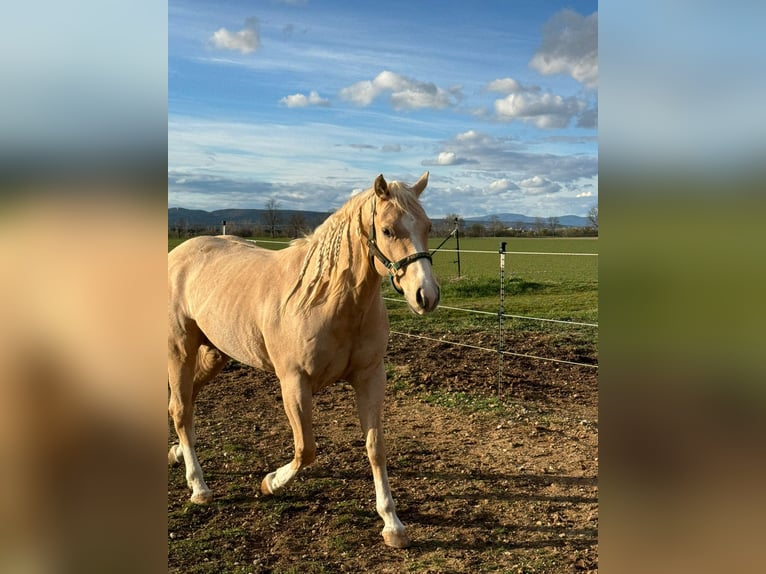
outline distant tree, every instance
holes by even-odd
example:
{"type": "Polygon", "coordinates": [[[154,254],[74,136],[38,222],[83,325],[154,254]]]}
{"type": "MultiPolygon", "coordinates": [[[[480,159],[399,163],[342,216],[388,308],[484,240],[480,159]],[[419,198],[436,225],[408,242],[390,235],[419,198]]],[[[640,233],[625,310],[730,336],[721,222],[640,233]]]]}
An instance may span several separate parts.
{"type": "Polygon", "coordinates": [[[556,230],[559,226],[560,222],[558,217],[553,216],[548,218],[548,225],[551,231],[551,232],[554,237],[556,236],[556,230]]]}
{"type": "Polygon", "coordinates": [[[234,235],[245,238],[253,236],[253,229],[251,224],[245,223],[228,223],[227,226],[227,231],[230,235],[234,235]]]}
{"type": "Polygon", "coordinates": [[[496,237],[504,235],[506,231],[506,226],[500,219],[497,215],[491,215],[488,226],[488,231],[490,236],[496,237]]]}
{"type": "Polygon", "coordinates": [[[291,236],[295,238],[299,237],[300,234],[304,233],[307,227],[306,217],[301,213],[297,212],[290,216],[288,224],[290,229],[291,236]]]}
{"type": "Polygon", "coordinates": [[[435,220],[434,223],[433,230],[436,235],[440,237],[445,237],[453,231],[457,222],[458,229],[462,230],[465,226],[465,222],[462,217],[455,213],[449,213],[441,220],[435,220]]]}
{"type": "Polygon", "coordinates": [[[593,206],[588,213],[588,218],[591,226],[598,230],[598,206],[593,206]]]}
{"type": "Polygon", "coordinates": [[[179,238],[186,236],[188,229],[188,223],[185,218],[180,218],[182,219],[177,220],[173,228],[176,237],[179,238]]]}
{"type": "Polygon", "coordinates": [[[535,234],[540,235],[542,235],[544,228],[545,230],[545,225],[543,219],[539,217],[536,217],[534,223],[534,228],[535,234]]]}
{"type": "Polygon", "coordinates": [[[486,235],[486,230],[485,226],[480,223],[476,222],[476,223],[471,224],[467,231],[467,236],[478,237],[482,237],[486,235]]]}
{"type": "Polygon", "coordinates": [[[267,201],[265,208],[265,214],[266,226],[269,230],[272,238],[276,237],[276,228],[279,223],[280,217],[279,211],[280,207],[280,203],[276,199],[272,198],[267,201]]]}

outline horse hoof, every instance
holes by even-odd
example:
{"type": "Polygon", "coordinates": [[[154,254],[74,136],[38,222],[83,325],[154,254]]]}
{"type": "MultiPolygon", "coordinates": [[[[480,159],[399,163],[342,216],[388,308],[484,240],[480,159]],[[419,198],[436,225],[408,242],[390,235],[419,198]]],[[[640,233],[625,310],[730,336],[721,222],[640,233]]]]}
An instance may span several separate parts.
{"type": "Polygon", "coordinates": [[[209,490],[193,494],[190,499],[192,503],[200,505],[204,505],[209,504],[212,500],[212,494],[209,490]]]}
{"type": "Polygon", "coordinates": [[[269,474],[262,480],[261,487],[261,491],[263,495],[271,495],[273,494],[273,490],[271,488],[270,484],[270,480],[271,474],[269,474]]]}
{"type": "Polygon", "coordinates": [[[410,541],[405,532],[390,531],[384,530],[382,534],[385,544],[391,547],[396,548],[406,548],[410,546],[410,541]]]}

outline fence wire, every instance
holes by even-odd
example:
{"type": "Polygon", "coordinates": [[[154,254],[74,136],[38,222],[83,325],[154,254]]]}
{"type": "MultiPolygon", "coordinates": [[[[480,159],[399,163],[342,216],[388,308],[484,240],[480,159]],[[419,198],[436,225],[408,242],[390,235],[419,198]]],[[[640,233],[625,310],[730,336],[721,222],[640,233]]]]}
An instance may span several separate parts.
{"type": "MultiPolygon", "coordinates": [[[[598,324],[566,320],[526,316],[504,313],[501,315],[505,318],[511,318],[563,324],[598,328],[598,324]]],[[[497,317],[499,312],[494,312],[454,307],[441,304],[437,308],[450,310],[497,317]]],[[[383,297],[384,300],[389,301],[406,304],[405,299],[400,299],[388,297],[383,297]]]]}
{"type": "MultiPolygon", "coordinates": [[[[454,311],[496,317],[499,321],[499,339],[497,348],[491,348],[459,342],[392,330],[392,334],[474,349],[497,354],[500,358],[498,370],[498,384],[501,385],[503,381],[503,357],[510,356],[589,368],[598,368],[597,364],[547,357],[505,350],[502,326],[504,318],[544,322],[563,325],[585,327],[598,328],[598,324],[589,322],[526,316],[511,314],[505,312],[503,293],[505,264],[505,255],[550,255],[573,256],[598,256],[594,253],[546,252],[515,251],[509,252],[505,250],[506,243],[502,241],[500,251],[445,249],[440,251],[456,253],[469,253],[493,255],[500,254],[500,306],[496,312],[462,308],[440,304],[438,308],[454,311]]],[[[402,299],[383,297],[384,300],[399,303],[407,303],[402,299]]]]}
{"type": "MultiPolygon", "coordinates": [[[[392,330],[389,333],[398,335],[456,346],[465,347],[494,353],[498,353],[498,349],[493,349],[470,344],[441,339],[420,335],[392,330]]],[[[599,365],[553,358],[537,356],[529,354],[519,353],[502,350],[499,354],[512,356],[546,361],[566,364],[597,369],[599,365]]]]}
{"type": "MultiPolygon", "coordinates": [[[[506,251],[505,254],[520,255],[552,255],[575,256],[592,256],[597,257],[598,253],[565,252],[542,252],[520,251],[506,251]]],[[[461,250],[445,249],[440,249],[439,252],[467,253],[480,254],[486,254],[497,255],[498,251],[473,250],[459,249],[461,250]]]]}

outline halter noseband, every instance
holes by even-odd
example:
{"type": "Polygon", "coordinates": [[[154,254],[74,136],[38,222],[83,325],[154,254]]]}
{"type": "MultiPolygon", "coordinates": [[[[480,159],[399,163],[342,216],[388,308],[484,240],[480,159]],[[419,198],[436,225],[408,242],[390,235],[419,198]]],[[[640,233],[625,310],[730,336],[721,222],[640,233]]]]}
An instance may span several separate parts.
{"type": "Polygon", "coordinates": [[[388,272],[392,287],[400,294],[404,294],[403,290],[395,281],[396,272],[417,260],[423,258],[427,258],[432,264],[432,258],[430,252],[417,252],[407,256],[395,262],[393,262],[383,254],[377,244],[376,235],[375,220],[374,222],[376,203],[376,198],[373,196],[371,223],[371,236],[367,239],[367,244],[370,251],[369,257],[371,266],[375,268],[373,257],[377,257],[380,262],[384,265],[388,272]]]}

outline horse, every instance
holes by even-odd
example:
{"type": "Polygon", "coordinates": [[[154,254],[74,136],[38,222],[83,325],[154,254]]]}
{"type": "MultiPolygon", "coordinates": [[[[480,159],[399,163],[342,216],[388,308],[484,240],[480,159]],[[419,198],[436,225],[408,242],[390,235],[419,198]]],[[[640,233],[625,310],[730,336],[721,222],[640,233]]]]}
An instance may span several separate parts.
{"type": "Polygon", "coordinates": [[[397,515],[388,480],[382,418],[386,379],[384,358],[389,336],[389,323],[380,288],[381,278],[388,276],[414,313],[421,315],[434,311],[440,300],[440,287],[432,272],[432,261],[426,245],[431,224],[418,198],[427,186],[429,174],[425,172],[416,183],[386,182],[382,174],[376,177],[372,187],[355,195],[310,234],[277,251],[260,248],[250,241],[227,235],[191,238],[168,254],[169,318],[169,410],[179,440],[167,453],[170,465],[184,463],[192,503],[207,504],[212,500],[195,451],[194,404],[199,392],[231,359],[275,373],[280,381],[284,407],[294,438],[294,459],[262,478],[261,493],[271,495],[283,490],[303,467],[315,461],[316,449],[312,426],[313,395],[334,382],[344,379],[353,387],[376,493],[376,510],[385,523],[381,534],[386,545],[400,549],[410,544],[405,528],[397,515]]]}

